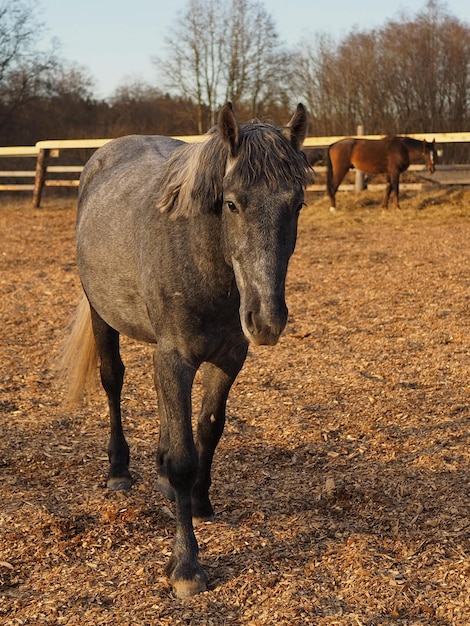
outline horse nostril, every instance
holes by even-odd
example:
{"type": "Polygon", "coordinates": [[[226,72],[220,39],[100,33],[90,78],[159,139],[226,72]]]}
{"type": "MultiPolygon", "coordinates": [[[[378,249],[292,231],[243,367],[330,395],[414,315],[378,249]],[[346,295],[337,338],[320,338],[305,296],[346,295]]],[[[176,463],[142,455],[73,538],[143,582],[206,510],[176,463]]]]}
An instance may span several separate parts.
{"type": "Polygon", "coordinates": [[[246,325],[247,330],[252,334],[256,334],[257,330],[256,321],[256,316],[255,312],[251,311],[247,311],[245,319],[246,325]]]}

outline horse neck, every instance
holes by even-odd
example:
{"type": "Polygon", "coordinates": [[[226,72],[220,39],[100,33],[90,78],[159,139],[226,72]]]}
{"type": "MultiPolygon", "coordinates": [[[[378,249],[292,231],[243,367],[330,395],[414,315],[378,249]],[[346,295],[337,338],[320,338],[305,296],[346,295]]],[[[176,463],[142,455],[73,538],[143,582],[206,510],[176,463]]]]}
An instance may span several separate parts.
{"type": "Polygon", "coordinates": [[[425,144],[421,141],[413,138],[406,137],[402,139],[404,144],[407,149],[410,162],[412,163],[426,158],[425,144]]]}
{"type": "Polygon", "coordinates": [[[234,275],[232,267],[227,264],[222,231],[222,221],[221,214],[217,212],[215,213],[203,213],[188,219],[187,224],[187,236],[190,241],[189,248],[193,256],[193,260],[198,269],[199,273],[204,276],[207,282],[212,282],[217,285],[219,289],[229,288],[234,279],[234,275]]]}

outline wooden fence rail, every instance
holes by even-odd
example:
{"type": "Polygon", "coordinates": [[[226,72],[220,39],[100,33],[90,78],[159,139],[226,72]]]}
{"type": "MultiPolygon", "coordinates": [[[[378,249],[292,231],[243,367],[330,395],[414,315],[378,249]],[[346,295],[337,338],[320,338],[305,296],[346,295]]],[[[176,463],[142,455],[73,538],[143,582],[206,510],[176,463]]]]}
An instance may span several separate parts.
{"type": "MultiPolygon", "coordinates": [[[[0,158],[8,158],[35,159],[35,170],[17,169],[0,171],[0,179],[31,179],[32,183],[16,182],[0,183],[0,191],[33,191],[33,206],[39,208],[44,187],[77,187],[79,183],[79,177],[56,178],[56,174],[78,174],[83,170],[83,165],[51,165],[51,159],[58,159],[62,153],[71,150],[95,150],[112,139],[106,139],[46,140],[37,142],[35,146],[20,146],[0,147],[0,158]]],[[[449,143],[470,143],[470,131],[459,133],[413,133],[408,136],[429,141],[435,140],[437,145],[449,143]]],[[[339,136],[307,137],[304,143],[304,147],[322,149],[341,139],[345,138],[345,134],[339,136]]],[[[438,170],[444,172],[458,169],[465,170],[466,174],[460,178],[466,182],[470,183],[470,163],[458,166],[450,165],[439,165],[438,170]]],[[[206,136],[201,135],[175,137],[187,142],[195,142],[204,140],[206,136]]],[[[425,167],[417,165],[408,169],[425,173],[425,167]]],[[[367,139],[379,139],[384,135],[359,135],[367,139]]],[[[323,190],[325,185],[312,185],[309,190],[323,190]]],[[[315,167],[315,171],[321,173],[326,168],[320,167],[315,167]]],[[[447,184],[444,177],[440,184],[447,184]]]]}

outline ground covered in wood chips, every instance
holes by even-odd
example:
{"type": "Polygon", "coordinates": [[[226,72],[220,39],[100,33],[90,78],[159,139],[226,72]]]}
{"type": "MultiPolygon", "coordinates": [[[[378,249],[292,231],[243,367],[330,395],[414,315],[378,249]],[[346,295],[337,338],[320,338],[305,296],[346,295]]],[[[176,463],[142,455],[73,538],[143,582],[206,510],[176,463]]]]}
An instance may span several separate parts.
{"type": "MultiPolygon", "coordinates": [[[[379,209],[380,196],[370,192],[340,195],[342,210],[330,215],[324,195],[313,195],[302,214],[298,245],[290,267],[287,295],[291,318],[278,347],[253,348],[229,399],[227,428],[215,458],[212,495],[217,521],[197,528],[202,563],[211,578],[208,592],[184,601],[174,599],[162,571],[171,549],[174,528],[173,507],[157,492],[154,459],[159,427],[152,381],[150,348],[124,340],[122,349],[128,375],[124,394],[124,415],[135,485],[129,493],[108,493],[104,487],[108,425],[104,397],[99,392],[74,412],[65,411],[52,369],[54,353],[78,299],[79,283],[74,263],[75,200],[44,199],[42,210],[31,210],[29,200],[0,197],[0,622],[8,626],[24,624],[109,625],[340,625],[464,625],[470,623],[469,385],[470,353],[470,189],[450,188],[402,194],[402,211],[379,209]]],[[[201,391],[199,378],[195,386],[195,405],[201,391]]]]}

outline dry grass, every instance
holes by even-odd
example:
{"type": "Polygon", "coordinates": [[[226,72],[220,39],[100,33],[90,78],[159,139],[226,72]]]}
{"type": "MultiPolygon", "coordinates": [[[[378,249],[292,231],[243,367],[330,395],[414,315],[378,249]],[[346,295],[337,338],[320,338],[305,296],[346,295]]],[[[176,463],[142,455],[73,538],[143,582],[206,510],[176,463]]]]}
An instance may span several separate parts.
{"type": "Polygon", "coordinates": [[[79,285],[74,265],[73,238],[74,208],[72,201],[48,200],[39,212],[18,200],[0,198],[1,259],[0,264],[0,411],[2,418],[0,461],[0,620],[3,624],[132,625],[339,625],[462,625],[470,623],[469,497],[470,239],[470,191],[454,188],[415,195],[402,193],[402,212],[379,210],[379,194],[341,195],[342,212],[331,215],[324,197],[314,196],[302,215],[298,247],[291,264],[288,289],[289,327],[277,348],[253,349],[229,400],[227,429],[215,459],[213,495],[218,521],[197,529],[202,561],[210,576],[210,591],[187,601],[175,600],[161,572],[171,549],[174,526],[172,507],[155,490],[154,457],[158,432],[149,349],[124,340],[123,354],[128,370],[123,408],[136,484],[127,495],[105,491],[107,420],[104,400],[100,393],[74,414],[65,411],[53,379],[51,358],[78,297],[79,285]]]}

